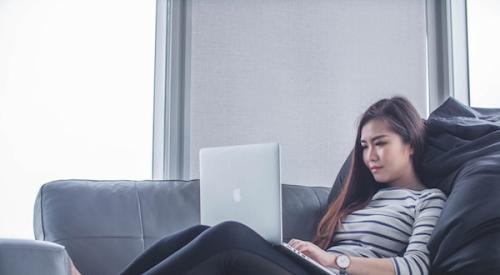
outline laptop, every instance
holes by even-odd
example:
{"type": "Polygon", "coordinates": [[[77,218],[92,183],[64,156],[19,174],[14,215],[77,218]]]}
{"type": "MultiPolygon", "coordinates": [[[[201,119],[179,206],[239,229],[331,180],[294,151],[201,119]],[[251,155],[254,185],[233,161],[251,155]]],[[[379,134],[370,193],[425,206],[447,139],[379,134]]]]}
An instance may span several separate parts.
{"type": "Polygon", "coordinates": [[[212,226],[228,220],[236,221],[247,225],[282,251],[299,260],[304,262],[320,274],[336,274],[300,252],[283,242],[282,227],[281,181],[280,162],[280,145],[276,143],[267,143],[265,144],[256,144],[202,148],[199,155],[200,165],[200,214],[201,224],[212,226]]]}

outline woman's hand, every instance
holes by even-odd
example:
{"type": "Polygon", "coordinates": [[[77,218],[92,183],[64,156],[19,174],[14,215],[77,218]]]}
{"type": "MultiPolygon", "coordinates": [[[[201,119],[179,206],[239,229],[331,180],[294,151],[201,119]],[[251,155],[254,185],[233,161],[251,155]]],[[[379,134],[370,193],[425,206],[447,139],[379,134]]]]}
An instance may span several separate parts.
{"type": "Polygon", "coordinates": [[[335,262],[335,258],[336,258],[335,254],[327,252],[322,249],[314,244],[310,242],[296,239],[291,239],[288,244],[319,263],[324,266],[329,267],[336,267],[335,262]]]}

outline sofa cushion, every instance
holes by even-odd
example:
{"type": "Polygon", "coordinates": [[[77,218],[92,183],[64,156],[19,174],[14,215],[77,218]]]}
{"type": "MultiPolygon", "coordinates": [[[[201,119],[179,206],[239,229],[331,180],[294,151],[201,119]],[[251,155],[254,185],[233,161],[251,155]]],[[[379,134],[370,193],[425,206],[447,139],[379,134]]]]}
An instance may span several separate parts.
{"type": "Polygon", "coordinates": [[[448,195],[448,199],[428,245],[431,255],[432,263],[431,274],[500,274],[500,210],[500,152],[500,109],[471,108],[450,97],[430,115],[426,123],[428,131],[426,152],[423,163],[423,179],[428,185],[437,187],[448,195]]]}
{"type": "Polygon", "coordinates": [[[132,261],[135,257],[160,238],[199,223],[199,181],[113,181],[91,180],[60,180],[44,184],[39,191],[35,204],[34,219],[34,229],[36,239],[54,242],[65,246],[76,267],[84,274],[116,274],[132,261]]]}
{"type": "Polygon", "coordinates": [[[282,187],[283,236],[284,241],[288,241],[292,238],[295,238],[303,240],[312,240],[316,232],[316,228],[323,214],[323,210],[326,208],[328,195],[330,192],[330,188],[326,187],[312,187],[296,185],[289,185],[287,184],[282,186],[282,187]]]}

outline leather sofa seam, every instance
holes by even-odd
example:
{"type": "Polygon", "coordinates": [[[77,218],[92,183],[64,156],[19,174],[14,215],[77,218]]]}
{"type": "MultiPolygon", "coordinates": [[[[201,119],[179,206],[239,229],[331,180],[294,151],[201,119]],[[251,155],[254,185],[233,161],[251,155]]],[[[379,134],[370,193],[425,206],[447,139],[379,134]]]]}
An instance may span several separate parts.
{"type": "Polygon", "coordinates": [[[44,200],[44,189],[46,186],[46,184],[43,184],[40,191],[40,220],[42,232],[42,240],[45,240],[45,236],[46,236],[45,232],[44,219],[44,214],[43,210],[44,210],[43,204],[44,200]]]}
{"type": "Polygon", "coordinates": [[[141,237],[142,245],[142,249],[145,250],[144,230],[144,226],[143,222],[141,204],[140,197],[137,186],[137,182],[134,182],[134,186],[136,191],[137,205],[138,205],[139,219],[141,231],[141,237]]]}

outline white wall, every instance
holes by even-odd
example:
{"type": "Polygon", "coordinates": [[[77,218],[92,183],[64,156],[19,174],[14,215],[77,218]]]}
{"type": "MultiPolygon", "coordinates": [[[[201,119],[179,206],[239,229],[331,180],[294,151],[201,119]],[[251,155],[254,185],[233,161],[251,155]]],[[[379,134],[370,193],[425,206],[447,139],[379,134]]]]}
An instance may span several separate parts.
{"type": "Polygon", "coordinates": [[[52,0],[46,1],[24,0],[1,0],[0,5],[0,238],[10,237],[33,238],[32,221],[34,200],[39,187],[44,183],[52,180],[70,178],[101,179],[151,179],[151,168],[154,62],[155,1],[112,0],[98,1],[52,0]]]}
{"type": "Polygon", "coordinates": [[[422,116],[426,117],[426,24],[425,1],[404,0],[356,1],[351,0],[319,1],[261,0],[243,1],[221,0],[193,0],[191,8],[190,53],[190,162],[191,178],[199,178],[198,149],[205,147],[277,141],[282,144],[282,182],[294,184],[330,186],[354,142],[356,121],[364,110],[378,99],[398,94],[407,96],[416,106],[422,116]]]}

